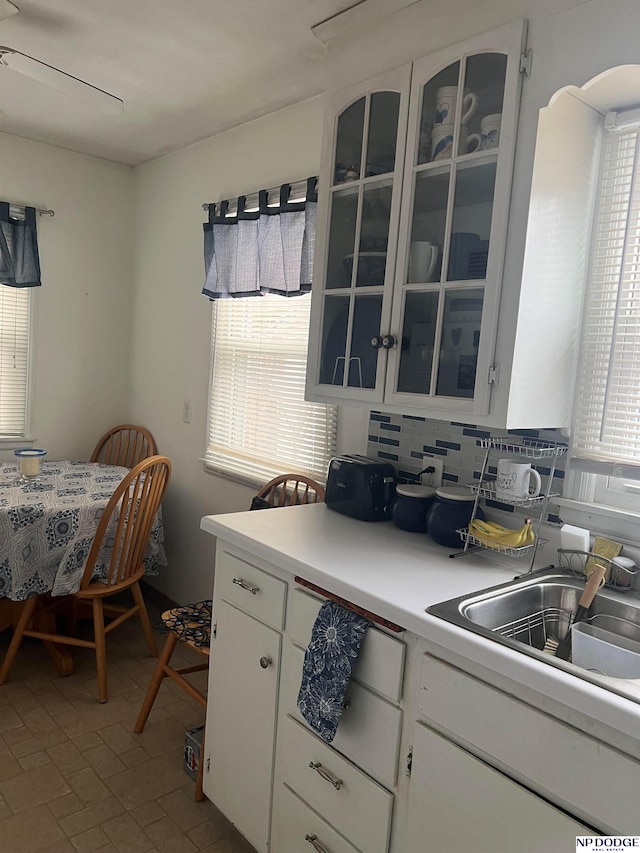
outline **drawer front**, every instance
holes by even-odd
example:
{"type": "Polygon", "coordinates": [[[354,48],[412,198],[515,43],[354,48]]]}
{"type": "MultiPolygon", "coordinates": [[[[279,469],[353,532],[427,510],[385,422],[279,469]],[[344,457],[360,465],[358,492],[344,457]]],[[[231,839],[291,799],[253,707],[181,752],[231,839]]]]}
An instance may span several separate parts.
{"type": "Polygon", "coordinates": [[[285,786],[281,784],[276,790],[274,798],[274,809],[271,844],[271,850],[275,853],[323,853],[358,853],[358,851],[341,836],[327,823],[307,806],[304,802],[285,786]]]}
{"type": "MultiPolygon", "coordinates": [[[[405,647],[403,642],[371,626],[365,634],[353,675],[359,681],[394,702],[399,702],[402,693],[405,647]]],[[[307,649],[313,626],[323,601],[297,588],[292,594],[287,624],[287,632],[300,647],[307,649]]]]}
{"type": "Polygon", "coordinates": [[[300,797],[358,849],[367,853],[387,853],[394,796],[290,717],[283,719],[282,732],[282,780],[300,797]],[[320,773],[327,775],[329,779],[324,778],[320,773]]]}
{"type": "Polygon", "coordinates": [[[478,750],[512,777],[587,823],[607,833],[636,834],[638,829],[637,806],[640,763],[595,739],[435,658],[425,655],[423,661],[419,705],[420,713],[428,720],[435,722],[471,748],[478,750]],[[615,791],[615,795],[603,795],[607,791],[615,791]]]}
{"type": "Polygon", "coordinates": [[[223,551],[216,558],[214,589],[216,597],[220,597],[278,630],[283,630],[287,584],[249,563],[223,551]]]}
{"type": "MultiPolygon", "coordinates": [[[[336,736],[330,745],[384,784],[394,788],[396,783],[402,719],[402,711],[396,706],[352,680],[349,685],[346,697],[348,704],[341,717],[336,736]]],[[[307,725],[297,708],[297,697],[301,681],[304,651],[288,642],[284,648],[281,687],[281,697],[287,711],[304,725],[307,725]]]]}

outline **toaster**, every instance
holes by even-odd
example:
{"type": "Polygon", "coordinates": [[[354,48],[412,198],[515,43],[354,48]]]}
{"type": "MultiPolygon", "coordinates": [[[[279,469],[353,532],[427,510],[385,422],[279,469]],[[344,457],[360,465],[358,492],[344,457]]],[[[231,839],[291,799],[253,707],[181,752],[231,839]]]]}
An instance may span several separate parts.
{"type": "Polygon", "coordinates": [[[363,521],[376,521],[390,519],[397,479],[395,470],[390,463],[358,455],[342,455],[331,459],[328,470],[326,486],[325,503],[331,509],[363,521]]]}

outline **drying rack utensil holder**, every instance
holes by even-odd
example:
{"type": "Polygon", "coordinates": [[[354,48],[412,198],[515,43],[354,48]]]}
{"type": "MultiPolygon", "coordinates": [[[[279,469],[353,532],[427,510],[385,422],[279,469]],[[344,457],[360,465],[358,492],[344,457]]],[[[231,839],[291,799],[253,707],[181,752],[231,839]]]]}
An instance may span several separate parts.
{"type": "Polygon", "coordinates": [[[532,523],[535,536],[532,543],[519,547],[510,547],[506,546],[490,547],[477,538],[466,528],[458,531],[464,544],[464,550],[450,555],[451,557],[460,556],[483,549],[496,554],[519,558],[526,556],[530,557],[529,573],[533,570],[537,551],[548,541],[540,537],[540,531],[550,498],[556,496],[552,492],[553,480],[558,458],[567,453],[567,446],[562,444],[553,444],[531,439],[526,440],[521,444],[517,444],[505,437],[493,437],[480,440],[479,445],[486,450],[478,482],[469,486],[475,495],[471,521],[476,519],[480,500],[491,500],[519,508],[532,508],[538,511],[532,523]],[[488,474],[489,460],[493,453],[517,457],[523,460],[532,461],[547,459],[549,468],[545,490],[541,494],[508,501],[497,499],[495,479],[488,474]]]}
{"type": "Polygon", "coordinates": [[[593,552],[569,549],[558,549],[559,567],[568,573],[578,577],[584,577],[587,563],[591,557],[598,563],[608,569],[604,586],[620,591],[626,591],[633,588],[635,577],[640,571],[640,567],[626,568],[616,563],[614,559],[607,558],[593,552]]]}

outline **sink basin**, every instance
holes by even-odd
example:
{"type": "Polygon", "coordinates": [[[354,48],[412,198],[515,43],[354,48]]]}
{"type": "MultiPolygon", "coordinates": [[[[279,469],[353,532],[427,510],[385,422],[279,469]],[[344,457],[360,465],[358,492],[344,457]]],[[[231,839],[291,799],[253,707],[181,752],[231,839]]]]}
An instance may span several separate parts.
{"type": "MultiPolygon", "coordinates": [[[[640,682],[633,680],[631,685],[624,687],[624,680],[613,678],[581,668],[542,651],[548,638],[563,640],[567,633],[585,587],[585,579],[565,574],[560,570],[553,568],[527,575],[505,584],[433,605],[427,609],[428,613],[554,666],[640,702],[640,682]]],[[[610,588],[604,588],[598,591],[588,614],[588,618],[596,617],[610,632],[640,642],[640,599],[634,591],[622,593],[610,588]]]]}

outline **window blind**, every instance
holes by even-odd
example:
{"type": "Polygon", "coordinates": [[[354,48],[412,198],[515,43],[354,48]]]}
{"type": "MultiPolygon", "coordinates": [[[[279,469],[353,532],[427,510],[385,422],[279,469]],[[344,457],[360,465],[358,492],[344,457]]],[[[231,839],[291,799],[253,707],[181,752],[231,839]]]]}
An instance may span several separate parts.
{"type": "Polygon", "coordinates": [[[16,288],[0,284],[0,438],[24,437],[26,433],[29,348],[30,344],[30,288],[16,288]]]}
{"type": "Polygon", "coordinates": [[[329,460],[335,451],[337,412],[335,407],[304,401],[304,394],[310,303],[310,295],[286,299],[275,294],[242,299],[218,300],[213,307],[213,352],[212,381],[209,399],[209,435],[205,462],[214,469],[249,481],[262,483],[281,473],[302,473],[324,482],[329,460]]]}
{"type": "Polygon", "coordinates": [[[590,274],[586,292],[581,351],[572,439],[572,467],[579,470],[640,479],[640,196],[639,133],[637,127],[604,134],[600,185],[594,225],[590,274]]]}

